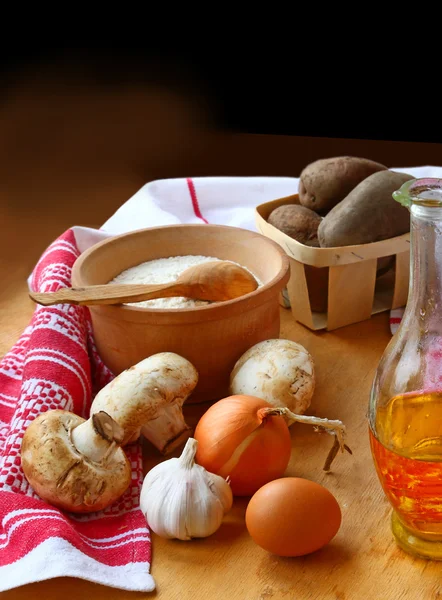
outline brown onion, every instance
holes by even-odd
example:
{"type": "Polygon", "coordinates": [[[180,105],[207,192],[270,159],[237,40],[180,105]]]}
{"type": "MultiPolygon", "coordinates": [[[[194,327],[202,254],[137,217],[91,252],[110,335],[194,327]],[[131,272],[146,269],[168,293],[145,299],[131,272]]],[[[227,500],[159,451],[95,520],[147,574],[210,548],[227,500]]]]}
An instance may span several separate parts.
{"type": "Polygon", "coordinates": [[[210,407],[199,421],[193,437],[199,442],[195,460],[208,471],[229,479],[233,494],[239,496],[248,496],[253,494],[262,486],[272,480],[282,476],[288,465],[291,453],[291,440],[288,424],[277,408],[257,397],[242,395],[235,395],[220,400],[210,407]]]}

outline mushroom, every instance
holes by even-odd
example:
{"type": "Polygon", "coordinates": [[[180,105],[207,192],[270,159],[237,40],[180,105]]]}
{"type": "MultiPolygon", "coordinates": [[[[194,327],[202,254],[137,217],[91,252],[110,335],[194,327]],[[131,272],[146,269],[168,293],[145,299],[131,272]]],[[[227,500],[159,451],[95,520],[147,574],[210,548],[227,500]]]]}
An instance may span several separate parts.
{"type": "Polygon", "coordinates": [[[188,360],[175,353],[163,352],[150,356],[121,373],[98,393],[91,406],[91,414],[101,411],[108,413],[124,430],[123,446],[137,440],[142,433],[163,455],[168,454],[185,442],[191,436],[191,428],[186,424],[182,411],[182,405],[192,392],[198,381],[198,372],[188,360]]]}
{"type": "Polygon", "coordinates": [[[131,482],[131,464],[120,446],[124,433],[121,427],[105,412],[99,412],[87,420],[71,412],[55,409],[41,414],[33,420],[24,433],[21,448],[21,463],[26,478],[33,489],[42,499],[66,511],[84,513],[102,510],[124,494],[131,482]]]}
{"type": "Polygon", "coordinates": [[[230,394],[235,395],[247,395],[259,397],[276,407],[286,407],[294,413],[302,414],[309,408],[315,387],[315,372],[313,359],[309,353],[302,345],[290,340],[282,339],[269,339],[254,345],[239,358],[231,373],[230,380],[230,394]]]}

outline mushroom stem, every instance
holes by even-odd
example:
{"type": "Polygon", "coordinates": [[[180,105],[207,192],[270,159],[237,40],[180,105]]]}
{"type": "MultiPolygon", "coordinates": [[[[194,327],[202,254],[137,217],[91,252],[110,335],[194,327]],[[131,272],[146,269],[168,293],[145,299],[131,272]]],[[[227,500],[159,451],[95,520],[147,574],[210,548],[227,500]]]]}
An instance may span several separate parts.
{"type": "Polygon", "coordinates": [[[110,460],[115,452],[119,446],[114,440],[109,446],[101,460],[102,463],[105,463],[110,460]]]}
{"type": "Polygon", "coordinates": [[[190,436],[192,430],[186,423],[183,415],[181,406],[176,403],[168,406],[164,406],[160,416],[146,423],[141,429],[142,434],[163,454],[167,454],[183,444],[190,436]]]}
{"type": "Polygon", "coordinates": [[[124,435],[124,431],[104,410],[92,415],[92,417],[72,430],[72,441],[77,451],[92,461],[96,462],[100,462],[109,460],[122,442],[124,435]]]}

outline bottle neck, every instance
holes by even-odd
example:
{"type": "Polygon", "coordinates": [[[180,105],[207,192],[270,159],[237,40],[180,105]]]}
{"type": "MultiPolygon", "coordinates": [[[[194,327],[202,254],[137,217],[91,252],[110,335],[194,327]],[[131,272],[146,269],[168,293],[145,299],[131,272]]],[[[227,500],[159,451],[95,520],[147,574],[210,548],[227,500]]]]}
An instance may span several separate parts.
{"type": "MultiPolygon", "coordinates": [[[[408,317],[417,317],[421,320],[429,320],[433,321],[432,317],[436,317],[441,322],[442,298],[442,206],[428,206],[413,204],[411,208],[411,260],[409,294],[406,313],[408,317]]],[[[442,331],[442,323],[433,322],[431,327],[442,331]]]]}

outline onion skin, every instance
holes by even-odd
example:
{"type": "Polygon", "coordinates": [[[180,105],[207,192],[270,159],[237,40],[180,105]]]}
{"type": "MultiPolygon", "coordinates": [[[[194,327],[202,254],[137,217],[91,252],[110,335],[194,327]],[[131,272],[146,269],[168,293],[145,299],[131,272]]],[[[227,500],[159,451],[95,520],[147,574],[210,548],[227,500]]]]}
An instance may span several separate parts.
{"type": "Polygon", "coordinates": [[[233,395],[218,401],[205,412],[198,423],[193,436],[199,442],[195,461],[210,472],[229,479],[233,495],[238,496],[250,496],[265,484],[283,475],[289,463],[291,452],[291,439],[288,426],[283,416],[276,414],[271,414],[274,408],[271,404],[257,397],[244,395],[233,395]]]}

